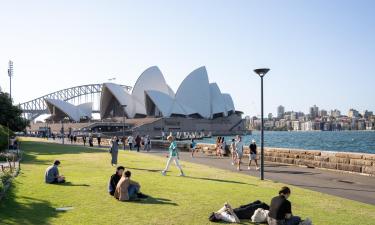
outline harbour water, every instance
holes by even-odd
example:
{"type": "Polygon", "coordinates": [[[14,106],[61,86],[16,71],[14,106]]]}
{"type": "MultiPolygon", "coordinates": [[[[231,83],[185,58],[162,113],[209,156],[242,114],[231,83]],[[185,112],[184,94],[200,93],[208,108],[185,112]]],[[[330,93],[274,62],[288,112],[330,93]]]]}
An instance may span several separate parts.
{"type": "MultiPolygon", "coordinates": [[[[371,131],[354,131],[322,132],[313,131],[311,132],[298,132],[276,131],[265,131],[264,140],[265,138],[265,146],[268,147],[293,148],[297,149],[320,150],[332,151],[353,152],[375,153],[375,132],[371,131]]],[[[259,147],[260,141],[260,131],[253,131],[251,135],[243,136],[243,140],[247,146],[253,138],[256,141],[259,147]]],[[[197,142],[211,143],[215,143],[216,137],[200,140],[197,142]]],[[[225,136],[225,140],[228,144],[234,136],[225,136]]]]}

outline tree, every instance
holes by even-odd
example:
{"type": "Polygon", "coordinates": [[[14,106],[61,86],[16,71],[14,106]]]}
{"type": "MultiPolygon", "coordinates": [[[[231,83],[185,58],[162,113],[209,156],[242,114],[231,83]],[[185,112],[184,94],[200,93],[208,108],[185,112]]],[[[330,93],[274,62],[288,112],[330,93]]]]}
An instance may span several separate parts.
{"type": "Polygon", "coordinates": [[[4,126],[9,127],[10,130],[15,131],[21,131],[25,130],[26,127],[29,126],[29,121],[23,118],[22,119],[21,113],[22,115],[22,110],[12,104],[12,101],[8,93],[5,93],[0,91],[0,125],[4,126]]]}

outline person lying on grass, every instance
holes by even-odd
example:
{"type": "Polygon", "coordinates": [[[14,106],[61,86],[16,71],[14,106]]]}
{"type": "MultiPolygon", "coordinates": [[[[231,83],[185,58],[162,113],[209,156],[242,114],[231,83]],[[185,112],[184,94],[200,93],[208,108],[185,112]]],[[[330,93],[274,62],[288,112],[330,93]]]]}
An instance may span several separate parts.
{"type": "Polygon", "coordinates": [[[65,177],[61,175],[60,177],[58,167],[61,164],[59,160],[55,160],[53,164],[46,169],[45,174],[45,182],[49,184],[53,184],[64,183],[65,181],[65,177]]]}
{"type": "Polygon", "coordinates": [[[136,199],[148,198],[148,196],[141,193],[140,190],[140,184],[130,179],[131,175],[131,171],[126,171],[123,175],[119,182],[118,182],[114,195],[115,198],[121,201],[138,200],[136,199]]]}
{"type": "Polygon", "coordinates": [[[122,166],[118,166],[120,167],[117,167],[115,174],[112,175],[109,182],[108,189],[109,194],[113,196],[115,192],[117,185],[121,178],[123,173],[124,173],[125,168],[122,166]]]}
{"type": "Polygon", "coordinates": [[[238,208],[232,209],[232,207],[227,203],[225,203],[223,207],[219,210],[217,212],[213,212],[209,218],[210,221],[214,222],[223,221],[233,223],[239,223],[241,219],[251,219],[255,211],[259,208],[266,210],[270,209],[268,208],[270,207],[266,204],[258,200],[257,201],[250,203],[246,205],[243,205],[238,208]]]}

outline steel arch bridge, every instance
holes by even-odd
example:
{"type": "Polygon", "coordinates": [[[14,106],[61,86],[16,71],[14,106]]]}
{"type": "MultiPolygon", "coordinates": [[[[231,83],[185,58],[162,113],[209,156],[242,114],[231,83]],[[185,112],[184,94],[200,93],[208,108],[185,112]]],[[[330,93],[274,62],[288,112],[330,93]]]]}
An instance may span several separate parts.
{"type": "MultiPolygon", "coordinates": [[[[84,85],[72,87],[60,90],[40,97],[24,103],[19,104],[20,109],[23,111],[23,116],[31,120],[36,119],[40,115],[49,113],[46,104],[45,99],[57,99],[65,101],[70,101],[83,96],[87,96],[95,94],[101,94],[103,84],[87,84],[89,85],[84,85]]],[[[126,85],[120,85],[129,91],[131,90],[131,87],[126,85]]],[[[96,110],[92,112],[97,112],[96,110]]]]}

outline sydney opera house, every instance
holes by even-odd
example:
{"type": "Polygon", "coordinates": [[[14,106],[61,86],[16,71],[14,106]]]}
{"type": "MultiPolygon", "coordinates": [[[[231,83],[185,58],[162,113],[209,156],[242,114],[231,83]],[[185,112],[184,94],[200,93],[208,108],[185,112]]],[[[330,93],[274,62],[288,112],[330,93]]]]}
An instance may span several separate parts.
{"type": "MultiPolygon", "coordinates": [[[[176,91],[172,90],[166,81],[162,73],[156,65],[145,70],[138,78],[131,91],[121,85],[113,83],[104,83],[102,87],[100,99],[100,113],[101,121],[107,121],[109,120],[120,123],[122,118],[126,118],[126,127],[133,132],[147,133],[154,132],[156,136],[161,131],[209,131],[215,134],[226,134],[244,130],[244,123],[240,112],[235,109],[231,95],[227,93],[222,93],[218,85],[213,82],[210,83],[207,72],[205,67],[201,67],[191,72],[182,82],[176,91]]],[[[58,121],[65,117],[69,117],[69,120],[77,122],[91,119],[92,103],[87,103],[76,106],[64,101],[53,99],[45,99],[52,120],[58,121]]],[[[91,125],[91,128],[95,130],[95,126],[91,125]]],[[[96,124],[100,127],[100,122],[96,124]]]]}

